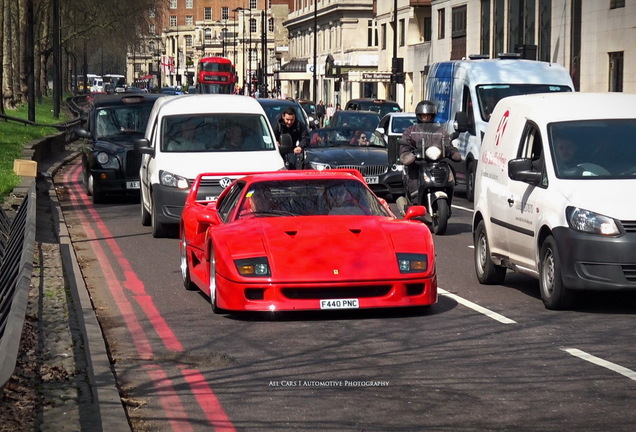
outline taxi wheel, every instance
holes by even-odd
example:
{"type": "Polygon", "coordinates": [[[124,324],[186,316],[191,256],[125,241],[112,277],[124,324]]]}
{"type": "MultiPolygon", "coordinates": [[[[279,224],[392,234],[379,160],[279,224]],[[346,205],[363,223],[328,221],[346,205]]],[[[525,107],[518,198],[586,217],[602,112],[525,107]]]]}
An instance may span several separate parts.
{"type": "Polygon", "coordinates": [[[556,243],[553,237],[549,236],[545,240],[541,247],[539,270],[540,278],[539,276],[541,298],[546,308],[552,310],[560,310],[569,309],[572,305],[574,298],[574,293],[565,287],[562,280],[560,258],[556,243]]]}

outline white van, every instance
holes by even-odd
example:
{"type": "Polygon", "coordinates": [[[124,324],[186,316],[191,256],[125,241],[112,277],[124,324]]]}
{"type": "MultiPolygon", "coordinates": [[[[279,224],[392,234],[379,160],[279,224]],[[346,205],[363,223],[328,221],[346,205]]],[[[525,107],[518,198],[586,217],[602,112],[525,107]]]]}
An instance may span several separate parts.
{"type": "Polygon", "coordinates": [[[171,225],[175,227],[179,224],[181,214],[186,197],[195,178],[202,172],[219,172],[218,178],[206,178],[206,184],[200,188],[201,199],[213,200],[235,177],[223,174],[229,172],[252,172],[284,170],[284,162],[276,143],[272,129],[263,109],[257,101],[250,97],[233,95],[192,94],[194,95],[166,96],[158,99],[151,112],[144,139],[136,142],[136,150],[143,154],[140,171],[141,189],[141,221],[144,226],[151,225],[154,238],[166,236],[171,225]]]}
{"type": "Polygon", "coordinates": [[[576,290],[636,290],[636,201],[633,196],[636,186],[636,94],[610,93],[561,93],[510,97],[499,102],[493,113],[483,140],[476,178],[473,230],[476,274],[481,284],[502,284],[508,268],[539,279],[541,298],[548,309],[563,309],[573,305],[576,290]]]}
{"type": "Polygon", "coordinates": [[[475,172],[481,144],[491,113],[498,101],[505,97],[522,94],[573,91],[574,87],[572,80],[565,68],[557,64],[513,58],[487,59],[481,56],[470,56],[469,60],[459,60],[435,63],[431,65],[425,84],[425,98],[436,103],[438,111],[435,121],[444,124],[448,135],[454,132],[454,122],[458,112],[466,122],[458,139],[453,142],[458,148],[462,156],[462,162],[453,165],[458,183],[466,185],[467,200],[473,201],[475,172]]]}

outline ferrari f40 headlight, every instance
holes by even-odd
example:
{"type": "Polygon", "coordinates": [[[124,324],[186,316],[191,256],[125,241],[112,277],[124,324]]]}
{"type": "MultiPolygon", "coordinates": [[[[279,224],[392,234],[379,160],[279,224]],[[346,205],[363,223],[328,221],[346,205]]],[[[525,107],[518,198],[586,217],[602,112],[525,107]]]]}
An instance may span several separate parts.
{"type": "Polygon", "coordinates": [[[242,276],[251,277],[266,277],[271,276],[271,272],[267,257],[257,257],[253,258],[243,259],[238,259],[234,261],[237,268],[238,273],[242,276]]]}
{"type": "Polygon", "coordinates": [[[406,253],[397,253],[396,256],[399,269],[400,273],[422,273],[427,271],[428,267],[428,257],[426,254],[406,253]]]}
{"type": "Polygon", "coordinates": [[[566,208],[566,216],[567,222],[570,228],[577,231],[593,234],[608,235],[616,235],[620,233],[620,231],[614,219],[591,211],[570,206],[566,208]]]}

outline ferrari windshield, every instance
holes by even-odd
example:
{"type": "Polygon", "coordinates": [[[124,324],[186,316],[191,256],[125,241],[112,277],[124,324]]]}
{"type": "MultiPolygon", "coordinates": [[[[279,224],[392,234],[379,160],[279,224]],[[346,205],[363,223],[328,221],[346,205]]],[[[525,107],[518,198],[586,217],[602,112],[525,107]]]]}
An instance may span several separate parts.
{"type": "Polygon", "coordinates": [[[240,207],[239,218],[256,217],[338,215],[382,216],[387,217],[392,216],[369,189],[361,181],[342,179],[314,179],[300,180],[294,179],[253,183],[248,188],[240,207]]]}

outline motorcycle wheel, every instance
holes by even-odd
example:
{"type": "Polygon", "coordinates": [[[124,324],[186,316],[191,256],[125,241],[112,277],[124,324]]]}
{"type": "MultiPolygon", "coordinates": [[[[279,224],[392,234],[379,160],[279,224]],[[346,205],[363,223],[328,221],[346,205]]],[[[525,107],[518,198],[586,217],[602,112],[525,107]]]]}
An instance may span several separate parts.
{"type": "Polygon", "coordinates": [[[432,230],[434,234],[438,235],[442,235],[446,232],[448,220],[450,216],[450,210],[447,200],[440,199],[435,202],[436,208],[432,215],[432,230]]]}

